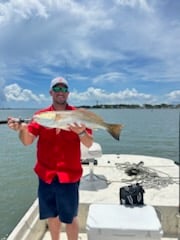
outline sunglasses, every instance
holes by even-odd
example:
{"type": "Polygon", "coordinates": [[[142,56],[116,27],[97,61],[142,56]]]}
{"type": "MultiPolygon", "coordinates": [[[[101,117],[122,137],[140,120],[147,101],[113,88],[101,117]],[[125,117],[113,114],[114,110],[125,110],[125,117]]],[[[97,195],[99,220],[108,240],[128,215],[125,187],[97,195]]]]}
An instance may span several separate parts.
{"type": "Polygon", "coordinates": [[[53,89],[52,90],[55,92],[60,92],[67,93],[68,92],[68,88],[66,87],[55,86],[51,88],[53,89]]]}

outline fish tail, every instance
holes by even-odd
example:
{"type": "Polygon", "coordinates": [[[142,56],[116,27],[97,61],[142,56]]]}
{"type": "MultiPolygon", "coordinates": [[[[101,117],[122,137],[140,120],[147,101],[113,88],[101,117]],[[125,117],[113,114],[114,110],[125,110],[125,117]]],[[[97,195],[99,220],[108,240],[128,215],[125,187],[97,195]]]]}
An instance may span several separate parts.
{"type": "Polygon", "coordinates": [[[111,136],[117,140],[121,139],[120,138],[120,134],[123,127],[123,125],[119,124],[107,124],[107,130],[111,135],[111,136]]]}

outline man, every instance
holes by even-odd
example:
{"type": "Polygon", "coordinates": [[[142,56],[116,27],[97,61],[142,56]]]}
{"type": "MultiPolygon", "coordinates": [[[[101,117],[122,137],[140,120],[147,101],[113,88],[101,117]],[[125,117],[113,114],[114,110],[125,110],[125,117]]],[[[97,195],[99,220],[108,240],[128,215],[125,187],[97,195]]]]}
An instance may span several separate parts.
{"type": "MultiPolygon", "coordinates": [[[[36,138],[38,138],[37,145],[37,159],[34,170],[38,176],[39,180],[38,194],[40,213],[40,219],[48,219],[48,225],[52,240],[60,240],[61,223],[66,223],[66,232],[68,240],[78,240],[78,222],[77,218],[79,199],[79,182],[82,175],[82,168],[80,160],[80,142],[84,144],[86,147],[90,147],[93,142],[92,131],[84,125],[79,126],[79,124],[74,123],[73,126],[69,126],[69,131],[44,127],[33,121],[28,124],[16,122],[14,118],[8,118],[8,126],[14,130],[19,131],[19,138],[24,145],[29,145],[33,143],[36,138]]],[[[76,108],[69,105],[67,101],[69,94],[68,87],[68,83],[63,77],[57,77],[52,80],[50,86],[50,94],[52,98],[52,105],[37,112],[38,113],[48,111],[73,110],[76,108]]]]}

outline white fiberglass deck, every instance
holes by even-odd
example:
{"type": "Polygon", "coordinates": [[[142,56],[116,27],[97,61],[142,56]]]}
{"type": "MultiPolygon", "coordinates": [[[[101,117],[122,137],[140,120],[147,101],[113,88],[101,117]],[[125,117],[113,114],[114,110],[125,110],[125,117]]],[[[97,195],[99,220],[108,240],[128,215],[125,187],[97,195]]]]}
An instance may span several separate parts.
{"type": "MultiPolygon", "coordinates": [[[[100,157],[96,158],[98,164],[92,168],[88,165],[83,165],[84,172],[80,187],[80,207],[79,212],[80,232],[79,239],[83,240],[87,240],[86,229],[86,222],[90,203],[102,203],[119,204],[119,187],[136,182],[142,182],[145,189],[144,200],[145,204],[154,206],[156,209],[162,225],[164,234],[162,240],[178,240],[178,236],[180,236],[180,226],[179,203],[179,166],[169,159],[138,155],[126,155],[104,154],[100,157]],[[143,163],[143,167],[151,176],[144,175],[128,176],[126,172],[127,166],[131,166],[133,164],[137,164],[142,161],[143,163]]],[[[30,232],[33,227],[29,226],[32,223],[27,222],[29,217],[27,216],[24,224],[28,225],[28,229],[24,230],[30,232]]],[[[42,240],[50,240],[50,236],[47,230],[42,240]]],[[[33,234],[33,238],[8,238],[8,240],[32,239],[36,240],[33,234]]],[[[38,213],[38,207],[36,202],[33,212],[38,213]]],[[[65,233],[62,233],[62,240],[66,239],[65,233]]],[[[38,227],[38,232],[40,231],[40,227],[38,227]]],[[[43,227],[43,231],[45,231],[45,227],[43,227]]],[[[22,223],[18,225],[23,225],[23,221],[22,223]]],[[[23,233],[22,229],[20,233],[23,233]]],[[[38,226],[37,222],[35,225],[38,226]]]]}
{"type": "MultiPolygon", "coordinates": [[[[169,220],[166,220],[163,227],[173,231],[171,224],[176,222],[179,224],[176,214],[178,215],[179,195],[179,168],[172,160],[148,156],[136,155],[126,155],[104,154],[100,158],[96,158],[99,163],[93,167],[93,177],[91,180],[92,174],[89,175],[91,169],[88,165],[83,167],[84,171],[82,182],[80,189],[80,203],[86,208],[85,206],[94,203],[112,203],[116,204],[119,203],[119,187],[125,185],[138,181],[144,181],[145,191],[144,200],[145,204],[156,206],[160,215],[163,214],[164,220],[168,214],[169,220]],[[151,174],[157,174],[156,181],[154,177],[148,179],[149,183],[142,176],[132,177],[128,176],[125,172],[126,166],[130,166],[132,164],[138,164],[141,160],[145,169],[151,174]],[[107,181],[107,185],[98,180],[98,178],[103,181],[107,181]]],[[[173,233],[165,233],[165,235],[171,235],[171,238],[166,237],[162,237],[162,240],[179,240],[178,237],[173,237],[173,233]]],[[[87,240],[87,233],[79,233],[79,240],[87,240]]],[[[50,235],[48,231],[42,240],[50,240],[50,235]]],[[[66,240],[66,233],[61,233],[61,240],[66,240]]],[[[86,216],[82,216],[86,219],[88,211],[83,211],[86,216]]],[[[84,224],[81,228],[85,228],[84,224]]]]}
{"type": "MultiPolygon", "coordinates": [[[[80,233],[79,235],[79,239],[77,240],[88,240],[87,235],[86,233],[80,233]]],[[[51,233],[47,232],[44,237],[43,240],[51,240],[50,235],[50,234],[51,233]]],[[[66,234],[65,233],[61,233],[61,235],[60,239],[63,240],[67,240],[66,234]]],[[[162,238],[162,240],[180,240],[177,238],[162,238]]]]}

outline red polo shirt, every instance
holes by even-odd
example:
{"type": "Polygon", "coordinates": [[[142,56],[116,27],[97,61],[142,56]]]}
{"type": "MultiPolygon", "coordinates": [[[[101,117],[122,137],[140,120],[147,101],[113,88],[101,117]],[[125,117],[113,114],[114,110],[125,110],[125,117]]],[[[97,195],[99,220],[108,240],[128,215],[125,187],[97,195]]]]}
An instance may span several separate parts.
{"type": "MultiPolygon", "coordinates": [[[[69,183],[79,181],[82,175],[82,168],[80,158],[81,160],[80,151],[80,140],[77,134],[71,131],[62,130],[57,134],[55,128],[47,128],[42,126],[35,122],[31,122],[28,126],[28,130],[34,135],[38,137],[37,146],[37,160],[34,169],[35,173],[44,181],[48,183],[51,183],[54,177],[58,176],[60,182],[69,183]]],[[[49,107],[41,110],[36,113],[48,111],[54,111],[53,105],[49,107]]],[[[75,110],[75,107],[67,105],[66,110],[75,110]]],[[[93,133],[89,128],[88,131],[89,133],[93,133]]]]}

